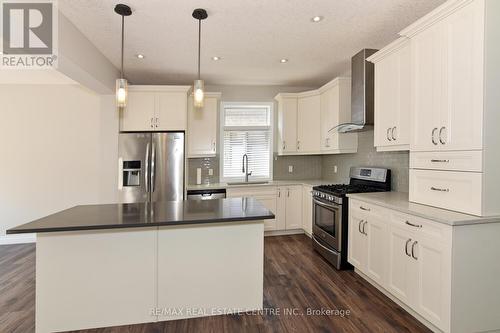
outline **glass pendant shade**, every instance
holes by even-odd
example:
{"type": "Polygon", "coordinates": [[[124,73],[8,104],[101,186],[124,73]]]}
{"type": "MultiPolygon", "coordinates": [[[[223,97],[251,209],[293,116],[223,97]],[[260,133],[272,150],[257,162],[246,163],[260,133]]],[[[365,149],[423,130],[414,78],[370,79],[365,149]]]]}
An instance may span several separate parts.
{"type": "Polygon", "coordinates": [[[126,79],[122,78],[116,80],[116,106],[121,109],[125,108],[127,103],[128,95],[128,83],[126,79]]]}
{"type": "Polygon", "coordinates": [[[195,80],[194,83],[193,95],[194,101],[194,107],[198,108],[202,108],[204,104],[204,81],[202,80],[195,80]]]}

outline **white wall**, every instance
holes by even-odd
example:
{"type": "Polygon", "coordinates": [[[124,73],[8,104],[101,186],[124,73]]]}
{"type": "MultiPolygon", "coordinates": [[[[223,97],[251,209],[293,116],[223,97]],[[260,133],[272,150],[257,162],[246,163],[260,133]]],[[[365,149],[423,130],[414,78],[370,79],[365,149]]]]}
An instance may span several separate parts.
{"type": "Polygon", "coordinates": [[[0,244],[12,241],[16,236],[5,236],[5,230],[75,205],[84,204],[112,202],[116,201],[116,173],[118,116],[113,104],[113,97],[98,95],[79,85],[0,85],[0,157],[0,244]]]}

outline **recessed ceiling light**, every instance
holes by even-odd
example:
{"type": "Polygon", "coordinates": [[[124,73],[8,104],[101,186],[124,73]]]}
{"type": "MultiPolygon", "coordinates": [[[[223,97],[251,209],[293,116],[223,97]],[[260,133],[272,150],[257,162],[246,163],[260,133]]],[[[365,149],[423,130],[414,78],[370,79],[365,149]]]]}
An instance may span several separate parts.
{"type": "Polygon", "coordinates": [[[317,23],[323,20],[323,17],[321,16],[315,16],[311,18],[311,21],[315,23],[317,23]]]}
{"type": "Polygon", "coordinates": [[[138,54],[135,56],[139,59],[143,59],[146,57],[142,54],[138,54]]]}
{"type": "Polygon", "coordinates": [[[212,59],[213,61],[217,61],[221,60],[221,57],[217,56],[213,56],[212,59]]]}
{"type": "Polygon", "coordinates": [[[282,63],[287,63],[289,60],[285,58],[284,58],[279,61],[282,63]]]}

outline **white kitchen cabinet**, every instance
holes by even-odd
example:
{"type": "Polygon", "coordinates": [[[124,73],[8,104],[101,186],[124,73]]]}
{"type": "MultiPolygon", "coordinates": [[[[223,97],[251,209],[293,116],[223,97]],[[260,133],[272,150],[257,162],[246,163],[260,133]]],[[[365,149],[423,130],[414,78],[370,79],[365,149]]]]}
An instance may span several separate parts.
{"type": "Polygon", "coordinates": [[[282,197],[285,197],[286,199],[286,230],[302,229],[302,185],[295,185],[286,187],[286,193],[283,192],[282,193],[282,197]],[[286,197],[283,195],[286,194],[286,197]]]}
{"type": "Polygon", "coordinates": [[[500,206],[492,199],[500,195],[499,187],[491,185],[499,182],[500,158],[496,151],[500,140],[500,133],[497,129],[500,118],[496,105],[500,103],[498,91],[500,71],[497,60],[499,53],[498,43],[499,25],[493,22],[500,21],[500,5],[498,1],[482,0],[450,0],[400,33],[411,39],[412,67],[412,129],[410,154],[422,155],[432,153],[434,161],[416,164],[419,158],[412,157],[412,175],[410,182],[410,201],[481,216],[500,215],[500,206]],[[428,186],[432,177],[437,182],[437,174],[444,177],[439,181],[443,186],[447,180],[455,191],[448,187],[428,186]],[[464,203],[463,190],[470,185],[472,193],[466,193],[472,202],[464,203]],[[430,170],[444,170],[442,173],[434,173],[430,170]],[[425,175],[419,169],[429,170],[425,175]]]}
{"type": "Polygon", "coordinates": [[[350,203],[348,256],[349,262],[379,286],[385,289],[424,318],[440,329],[447,331],[450,325],[451,273],[451,247],[452,227],[373,205],[368,206],[362,202],[351,199],[350,203]],[[357,208],[361,206],[369,208],[362,212],[357,208]]]}
{"type": "Polygon", "coordinates": [[[217,138],[218,116],[219,104],[221,93],[213,93],[207,92],[205,96],[204,104],[203,108],[194,108],[192,98],[188,98],[188,129],[187,136],[188,156],[189,158],[200,157],[212,157],[216,155],[217,151],[217,138]]]}
{"type": "Polygon", "coordinates": [[[295,153],[297,150],[297,112],[298,104],[296,94],[278,94],[275,98],[278,102],[278,136],[279,140],[278,145],[278,155],[284,155],[290,153],[295,153]]]}
{"type": "Polygon", "coordinates": [[[130,86],[129,91],[128,104],[126,108],[120,111],[120,131],[185,131],[187,128],[187,93],[190,88],[189,86],[130,86]]]}
{"type": "Polygon", "coordinates": [[[452,8],[447,12],[443,11],[441,19],[430,24],[428,19],[418,22],[406,29],[401,33],[410,37],[412,52],[413,120],[414,128],[411,143],[411,151],[426,151],[469,150],[482,149],[484,56],[485,21],[484,0],[475,0],[462,7],[452,8]],[[425,29],[421,28],[423,24],[431,26],[425,29]]]}
{"type": "Polygon", "coordinates": [[[297,122],[297,152],[310,154],[315,153],[320,153],[320,129],[321,125],[320,114],[320,94],[316,91],[299,94],[298,99],[297,122]]]}
{"type": "Polygon", "coordinates": [[[252,197],[259,201],[276,215],[274,220],[266,220],[264,226],[266,231],[278,231],[303,229],[302,214],[302,201],[303,189],[302,185],[295,185],[279,187],[273,186],[246,186],[239,187],[232,187],[227,189],[227,198],[242,197],[252,197]]]}
{"type": "Polygon", "coordinates": [[[312,186],[308,185],[303,185],[302,208],[302,227],[305,232],[310,236],[312,235],[313,217],[313,207],[312,186]]]}
{"type": "Polygon", "coordinates": [[[374,98],[375,102],[374,119],[374,144],[378,151],[409,150],[410,138],[411,85],[411,52],[409,38],[402,37],[382,49],[367,59],[375,64],[375,77],[374,98]]]}
{"type": "Polygon", "coordinates": [[[319,89],[320,95],[320,118],[321,122],[320,129],[320,148],[323,154],[344,153],[353,153],[357,152],[357,133],[340,133],[337,131],[329,131],[333,128],[342,123],[346,123],[351,121],[351,79],[347,78],[339,77],[326,84],[319,89]]]}
{"type": "Polygon", "coordinates": [[[351,78],[338,77],[316,90],[297,93],[280,93],[275,98],[278,103],[278,135],[279,139],[278,150],[279,155],[337,154],[342,153],[357,153],[358,138],[357,133],[340,133],[336,131],[328,132],[334,127],[342,123],[351,122],[350,93],[351,78]]]}
{"type": "Polygon", "coordinates": [[[362,230],[362,226],[364,222],[365,222],[361,216],[350,213],[349,217],[348,238],[348,262],[361,271],[366,272],[367,250],[367,243],[366,238],[362,230]]]}
{"type": "Polygon", "coordinates": [[[155,117],[154,113],[156,105],[156,95],[154,92],[134,91],[129,91],[127,107],[125,109],[120,111],[120,131],[153,131],[155,124],[155,117]]]}

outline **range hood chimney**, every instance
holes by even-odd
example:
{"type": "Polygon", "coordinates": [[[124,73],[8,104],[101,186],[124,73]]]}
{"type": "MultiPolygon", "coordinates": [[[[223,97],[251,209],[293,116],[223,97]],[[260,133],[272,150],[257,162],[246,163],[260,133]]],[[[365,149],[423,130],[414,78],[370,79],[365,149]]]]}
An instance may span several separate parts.
{"type": "Polygon", "coordinates": [[[370,56],[379,50],[371,49],[363,49],[351,58],[351,64],[351,122],[341,124],[331,129],[330,131],[336,131],[340,133],[343,133],[362,130],[374,123],[374,64],[366,60],[370,56]]]}

